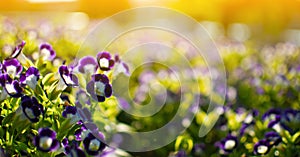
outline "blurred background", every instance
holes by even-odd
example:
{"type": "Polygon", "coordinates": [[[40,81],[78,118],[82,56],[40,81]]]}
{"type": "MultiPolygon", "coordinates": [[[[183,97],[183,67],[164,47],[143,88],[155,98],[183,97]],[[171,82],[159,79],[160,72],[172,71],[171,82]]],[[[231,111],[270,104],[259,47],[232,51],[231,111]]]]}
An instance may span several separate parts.
{"type": "Polygon", "coordinates": [[[68,29],[77,31],[85,29],[92,25],[93,22],[107,17],[120,11],[136,7],[147,6],[158,6],[172,8],[188,15],[199,21],[205,22],[204,24],[213,35],[228,37],[237,40],[247,40],[250,38],[273,43],[281,41],[291,41],[298,45],[300,41],[300,0],[215,0],[163,0],[117,0],[54,0],[12,0],[10,1],[0,1],[0,14],[2,18],[7,17],[10,19],[22,19],[28,21],[37,19],[44,20],[50,19],[56,25],[60,24],[68,29]]]}
{"type": "MultiPolygon", "coordinates": [[[[229,132],[239,132],[243,119],[238,119],[238,112],[241,108],[246,111],[255,108],[259,110],[262,114],[272,107],[285,108],[289,107],[299,109],[299,96],[300,83],[299,79],[300,33],[300,0],[31,0],[10,0],[9,2],[2,0],[0,4],[0,60],[11,54],[15,45],[22,40],[27,41],[23,53],[32,54],[38,51],[38,45],[45,41],[51,43],[59,57],[67,62],[72,61],[89,31],[93,29],[98,22],[114,14],[131,8],[147,6],[157,6],[171,8],[194,18],[205,27],[212,37],[221,53],[226,68],[228,87],[225,105],[231,111],[225,113],[218,121],[215,128],[206,137],[198,138],[198,129],[204,122],[205,116],[210,114],[198,111],[196,117],[192,124],[182,136],[190,143],[205,143],[206,147],[204,153],[210,156],[218,150],[213,144],[221,139],[229,132]]],[[[168,122],[176,112],[178,99],[178,89],[170,86],[168,93],[171,97],[166,107],[152,119],[141,119],[129,116],[123,112],[116,111],[111,105],[110,119],[116,118],[116,121],[129,125],[139,131],[152,130],[159,128],[168,122]]],[[[201,57],[196,58],[191,54],[186,57],[190,59],[198,74],[197,78],[199,82],[200,91],[203,96],[200,103],[202,111],[206,111],[209,98],[209,74],[204,64],[200,63],[201,57]]],[[[174,142],[156,151],[132,154],[136,156],[167,156],[170,152],[182,149],[178,143],[177,147],[174,142]]],[[[255,136],[254,140],[247,138],[251,146],[241,149],[241,153],[246,151],[251,154],[253,144],[259,140],[255,136]]],[[[135,40],[147,41],[154,33],[141,35],[135,40]]],[[[175,49],[184,49],[188,46],[177,40],[174,45],[175,49]]],[[[121,44],[117,41],[117,46],[112,48],[126,47],[126,44],[121,44]]],[[[134,78],[138,78],[143,73],[138,71],[134,78]]],[[[191,151],[191,147],[183,148],[183,150],[191,151]]],[[[83,49],[87,54],[91,49],[83,49]]],[[[123,51],[112,49],[114,53],[123,51]]],[[[151,69],[159,69],[156,64],[151,69]]],[[[114,31],[115,27],[111,27],[109,31],[114,31]]],[[[243,116],[247,116],[248,112],[243,112],[243,116]]],[[[148,101],[146,95],[143,101],[148,101]]],[[[139,86],[138,79],[135,87],[139,86]]],[[[124,42],[131,41],[126,38],[124,42]]],[[[172,82],[168,84],[179,84],[172,82]]],[[[182,140],[178,137],[177,141],[182,140]]],[[[219,156],[218,152],[215,156],[219,156]]]]}

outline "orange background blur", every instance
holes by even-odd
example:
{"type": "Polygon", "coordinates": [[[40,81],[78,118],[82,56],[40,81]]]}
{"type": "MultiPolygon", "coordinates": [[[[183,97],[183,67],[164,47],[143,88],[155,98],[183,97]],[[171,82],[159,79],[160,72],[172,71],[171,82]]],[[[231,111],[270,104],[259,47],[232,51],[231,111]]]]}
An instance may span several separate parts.
{"type": "Polygon", "coordinates": [[[300,0],[163,0],[87,0],[55,0],[56,2],[49,0],[12,0],[8,1],[2,0],[0,3],[0,14],[3,14],[15,12],[53,12],[57,13],[62,12],[83,12],[87,14],[90,19],[100,19],[118,12],[124,10],[136,7],[147,6],[154,6],[169,7],[187,14],[200,21],[206,20],[211,21],[216,21],[223,24],[225,29],[232,23],[242,23],[247,24],[251,27],[256,28],[257,34],[264,33],[273,35],[287,28],[292,29],[300,29],[300,0]],[[35,1],[43,1],[41,2],[33,2],[35,1]],[[70,1],[68,2],[61,2],[63,1],[70,1]]]}

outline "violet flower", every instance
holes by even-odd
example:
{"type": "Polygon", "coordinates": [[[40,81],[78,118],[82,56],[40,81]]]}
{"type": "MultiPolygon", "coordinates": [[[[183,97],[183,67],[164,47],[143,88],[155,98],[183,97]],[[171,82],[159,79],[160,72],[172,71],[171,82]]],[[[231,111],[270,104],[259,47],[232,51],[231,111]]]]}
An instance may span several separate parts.
{"type": "Polygon", "coordinates": [[[83,126],[82,124],[81,128],[77,129],[74,133],[75,139],[77,141],[81,141],[86,137],[87,133],[86,134],[87,129],[84,124],[83,126]]]}
{"type": "Polygon", "coordinates": [[[65,118],[71,118],[76,115],[77,111],[77,108],[73,106],[67,106],[63,112],[62,111],[62,116],[65,118]]]}
{"type": "Polygon", "coordinates": [[[64,148],[65,149],[64,154],[71,157],[84,157],[86,156],[83,150],[79,147],[77,142],[76,141],[72,141],[70,145],[69,142],[67,138],[64,138],[62,141],[62,145],[64,148]]]}
{"type": "Polygon", "coordinates": [[[97,55],[97,59],[99,67],[102,71],[107,71],[111,69],[114,65],[114,61],[111,56],[110,53],[106,52],[99,52],[97,55]]]}
{"type": "Polygon", "coordinates": [[[267,120],[272,121],[270,120],[275,120],[277,115],[281,115],[281,111],[278,109],[272,108],[274,109],[271,109],[264,113],[262,117],[263,121],[267,120]]]}
{"type": "Polygon", "coordinates": [[[3,64],[3,68],[4,72],[8,74],[11,78],[14,78],[21,73],[23,68],[19,61],[17,59],[13,58],[14,59],[10,59],[4,60],[3,64]]]}
{"type": "Polygon", "coordinates": [[[219,147],[222,154],[228,154],[232,152],[237,146],[238,145],[238,141],[237,137],[231,135],[227,135],[227,137],[219,142],[215,143],[217,144],[215,145],[219,147]]]}
{"type": "MultiPolygon", "coordinates": [[[[22,92],[23,90],[20,85],[18,81],[16,80],[11,79],[8,74],[0,74],[0,83],[3,88],[4,86],[5,92],[8,94],[12,97],[16,97],[14,98],[20,97],[22,96],[22,92]]],[[[3,93],[4,91],[4,90],[2,91],[3,93]]]]}
{"type": "Polygon", "coordinates": [[[94,155],[94,156],[99,154],[99,152],[103,150],[106,146],[103,142],[98,139],[98,138],[102,138],[101,137],[97,137],[97,138],[91,133],[90,132],[84,140],[83,139],[83,144],[86,151],[89,155],[94,155]]]}
{"type": "Polygon", "coordinates": [[[103,74],[94,74],[93,76],[92,74],[92,79],[87,85],[87,91],[91,96],[94,100],[96,100],[100,102],[104,102],[105,100],[105,98],[110,97],[112,94],[112,87],[109,83],[109,80],[107,76],[103,74]]]}
{"type": "Polygon", "coordinates": [[[127,76],[131,75],[130,74],[128,65],[124,62],[120,60],[119,55],[116,55],[114,56],[115,60],[115,67],[114,74],[115,76],[119,74],[119,73],[123,73],[127,76]]]}
{"type": "Polygon", "coordinates": [[[43,59],[44,60],[52,61],[55,57],[56,55],[56,53],[53,49],[51,45],[47,43],[44,43],[39,46],[40,54],[40,55],[43,59]]]}
{"type": "Polygon", "coordinates": [[[281,122],[281,116],[279,115],[277,115],[275,119],[269,122],[268,127],[268,128],[272,128],[273,129],[277,132],[279,133],[283,130],[287,130],[287,131],[291,132],[291,129],[286,126],[286,125],[281,122]]]}
{"type": "Polygon", "coordinates": [[[36,135],[33,141],[34,145],[36,146],[38,150],[40,150],[44,152],[48,152],[57,150],[59,147],[59,142],[56,138],[56,132],[48,128],[40,128],[38,132],[39,132],[37,136],[36,135]]]}
{"type": "Polygon", "coordinates": [[[20,80],[22,84],[27,84],[30,88],[34,90],[35,89],[40,76],[39,70],[37,68],[33,67],[29,67],[25,74],[24,74],[20,76],[20,80]]]}
{"type": "Polygon", "coordinates": [[[42,115],[44,111],[42,105],[38,103],[37,99],[34,97],[30,98],[29,96],[23,96],[21,99],[21,105],[23,112],[25,115],[31,122],[35,123],[39,121],[40,114],[41,115],[42,115]]]}
{"type": "Polygon", "coordinates": [[[270,142],[268,143],[272,146],[275,145],[275,146],[279,144],[282,140],[281,136],[276,132],[272,131],[268,132],[265,134],[265,136],[266,140],[270,142]]]}
{"type": "Polygon", "coordinates": [[[263,155],[267,154],[270,150],[271,147],[270,146],[268,141],[264,139],[262,140],[261,140],[254,145],[254,154],[257,155],[263,155]]]}
{"type": "Polygon", "coordinates": [[[6,80],[5,79],[5,75],[4,74],[0,74],[0,101],[4,100],[5,98],[6,100],[7,95],[8,95],[5,89],[5,84],[6,80]]]}
{"type": "Polygon", "coordinates": [[[300,111],[298,110],[290,109],[286,109],[283,114],[283,116],[284,120],[288,122],[295,121],[300,121],[300,111]]]}
{"type": "Polygon", "coordinates": [[[13,51],[13,52],[10,57],[11,58],[16,58],[21,54],[22,50],[24,47],[26,43],[27,42],[23,41],[18,45],[17,45],[13,51]]]}
{"type": "Polygon", "coordinates": [[[97,62],[95,58],[90,56],[88,56],[81,58],[79,61],[78,67],[78,71],[84,74],[94,74],[96,71],[98,67],[98,66],[97,62]]]}
{"type": "Polygon", "coordinates": [[[249,124],[254,123],[254,119],[257,115],[258,117],[258,111],[256,110],[252,110],[251,112],[250,110],[250,114],[249,112],[244,120],[244,123],[249,124]]]}
{"type": "Polygon", "coordinates": [[[73,72],[69,70],[67,66],[63,65],[59,67],[59,70],[60,78],[59,82],[57,86],[58,90],[63,90],[67,87],[69,86],[73,87],[77,87],[79,85],[77,76],[72,73],[73,72]]]}

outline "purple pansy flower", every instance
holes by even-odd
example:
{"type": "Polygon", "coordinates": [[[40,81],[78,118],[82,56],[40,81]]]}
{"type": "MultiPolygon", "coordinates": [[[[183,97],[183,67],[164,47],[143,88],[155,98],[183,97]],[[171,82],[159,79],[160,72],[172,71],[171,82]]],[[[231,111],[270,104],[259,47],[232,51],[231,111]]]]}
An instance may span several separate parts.
{"type": "Polygon", "coordinates": [[[98,67],[98,66],[97,62],[95,58],[90,56],[85,56],[87,57],[84,57],[79,60],[78,71],[85,74],[91,74],[95,73],[98,67]]]}
{"type": "Polygon", "coordinates": [[[230,135],[226,135],[228,136],[222,140],[221,141],[216,143],[217,144],[215,145],[219,147],[222,154],[228,154],[230,153],[236,148],[238,144],[238,140],[236,136],[233,136],[229,134],[230,135]]]}
{"type": "Polygon", "coordinates": [[[257,115],[258,117],[258,111],[256,110],[252,110],[251,112],[250,110],[250,114],[249,112],[244,120],[244,123],[249,124],[254,123],[254,119],[257,115]]]}
{"type": "Polygon", "coordinates": [[[55,58],[56,54],[51,45],[47,43],[42,43],[44,44],[41,44],[39,48],[40,52],[40,56],[45,60],[47,60],[51,61],[55,58]]]}
{"type": "Polygon", "coordinates": [[[21,54],[22,50],[24,47],[26,43],[27,42],[23,41],[18,45],[17,45],[13,51],[13,52],[10,57],[11,58],[16,58],[21,54]]]}
{"type": "Polygon", "coordinates": [[[83,144],[86,151],[89,155],[98,155],[100,151],[102,151],[106,146],[103,142],[98,139],[99,138],[101,138],[101,135],[98,135],[100,136],[96,138],[92,133],[88,133],[87,137],[83,140],[83,144]]]}
{"type": "Polygon", "coordinates": [[[275,120],[277,115],[281,115],[281,111],[278,109],[273,108],[264,113],[262,117],[263,121],[267,120],[272,121],[270,120],[275,120]]]}
{"type": "Polygon", "coordinates": [[[33,141],[34,145],[36,146],[38,150],[40,150],[44,152],[54,151],[58,149],[59,147],[59,142],[56,138],[56,132],[48,128],[41,128],[40,127],[39,132],[37,136],[36,135],[33,141]]]}
{"type": "Polygon", "coordinates": [[[99,52],[97,55],[97,59],[99,67],[102,71],[107,71],[111,69],[114,65],[114,61],[111,56],[110,53],[106,52],[99,52]]]}
{"type": "Polygon", "coordinates": [[[278,145],[282,140],[281,136],[276,132],[272,131],[268,132],[265,134],[266,141],[267,140],[271,146],[274,145],[278,145]]]}
{"type": "Polygon", "coordinates": [[[87,134],[87,129],[84,124],[83,126],[82,124],[81,128],[77,129],[74,134],[76,142],[77,141],[81,141],[87,136],[84,134],[87,134]]]}
{"type": "Polygon", "coordinates": [[[72,73],[73,72],[69,70],[67,66],[63,65],[59,67],[60,80],[58,85],[58,89],[63,90],[68,86],[76,87],[80,84],[78,84],[78,80],[77,76],[76,76],[72,73]]]}
{"type": "Polygon", "coordinates": [[[29,96],[23,96],[21,99],[21,104],[23,112],[28,119],[32,122],[35,123],[39,121],[39,118],[42,113],[43,115],[44,109],[43,111],[43,107],[42,105],[38,103],[37,99],[34,97],[30,98],[29,96]]]}
{"type": "Polygon", "coordinates": [[[95,74],[93,75],[92,76],[92,80],[88,83],[86,89],[87,87],[87,91],[91,96],[92,98],[100,102],[104,102],[106,97],[110,97],[112,94],[112,87],[109,83],[109,80],[107,76],[103,74],[95,74]]]}
{"type": "Polygon", "coordinates": [[[76,115],[77,111],[77,108],[73,106],[67,106],[64,111],[63,110],[62,116],[66,118],[70,118],[76,115]]]}
{"type": "Polygon", "coordinates": [[[19,61],[17,59],[13,58],[14,59],[10,59],[4,60],[3,64],[3,68],[4,72],[8,74],[11,78],[14,78],[21,73],[23,68],[19,61]]]}
{"type": "Polygon", "coordinates": [[[118,73],[123,73],[128,76],[130,75],[129,68],[127,64],[120,60],[119,55],[116,54],[114,57],[115,59],[115,69],[114,71],[115,75],[120,74],[118,73]]]}
{"type": "Polygon", "coordinates": [[[73,157],[84,157],[86,156],[83,150],[79,147],[77,142],[76,141],[72,141],[70,145],[69,142],[67,138],[64,138],[62,141],[62,146],[64,147],[65,151],[64,150],[65,155],[73,157]]]}
{"type": "MultiPolygon", "coordinates": [[[[20,85],[18,81],[16,80],[11,79],[8,74],[1,74],[0,77],[0,82],[2,87],[4,87],[6,93],[10,95],[12,97],[20,97],[22,96],[22,92],[23,90],[20,85]]],[[[3,91],[4,93],[4,90],[3,91]]]]}
{"type": "Polygon", "coordinates": [[[291,131],[290,128],[289,128],[284,124],[281,122],[281,117],[280,115],[276,115],[275,119],[269,122],[268,127],[268,128],[272,128],[273,129],[277,132],[279,133],[283,130],[291,131]]]}
{"type": "Polygon", "coordinates": [[[5,74],[0,74],[0,93],[1,91],[0,96],[0,101],[4,100],[5,98],[6,100],[7,95],[8,95],[5,89],[5,82],[6,82],[5,78],[5,74]]]}
{"type": "Polygon", "coordinates": [[[254,123],[246,124],[248,123],[242,123],[242,125],[240,129],[240,136],[242,136],[246,133],[252,135],[250,136],[254,136],[255,133],[254,133],[253,129],[254,123]]]}
{"type": "Polygon", "coordinates": [[[297,120],[300,121],[300,111],[298,110],[299,111],[292,109],[286,109],[283,114],[284,120],[288,121],[289,122],[296,120],[297,122],[297,120]]]}
{"type": "Polygon", "coordinates": [[[27,84],[31,89],[35,89],[37,84],[38,79],[39,81],[40,74],[38,69],[34,67],[29,67],[26,72],[26,73],[20,76],[20,80],[22,84],[27,84]]]}
{"type": "Polygon", "coordinates": [[[254,154],[257,155],[263,155],[267,154],[270,150],[271,147],[270,146],[268,141],[264,139],[262,140],[261,140],[254,145],[254,154]]]}

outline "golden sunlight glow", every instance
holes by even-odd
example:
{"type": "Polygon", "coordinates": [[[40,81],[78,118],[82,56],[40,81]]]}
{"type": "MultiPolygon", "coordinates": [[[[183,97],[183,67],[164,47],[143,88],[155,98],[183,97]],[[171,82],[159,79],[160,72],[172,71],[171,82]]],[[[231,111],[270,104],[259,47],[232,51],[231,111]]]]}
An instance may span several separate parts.
{"type": "Polygon", "coordinates": [[[74,2],[78,0],[27,0],[28,2],[33,3],[53,3],[68,2],[74,2]]]}

